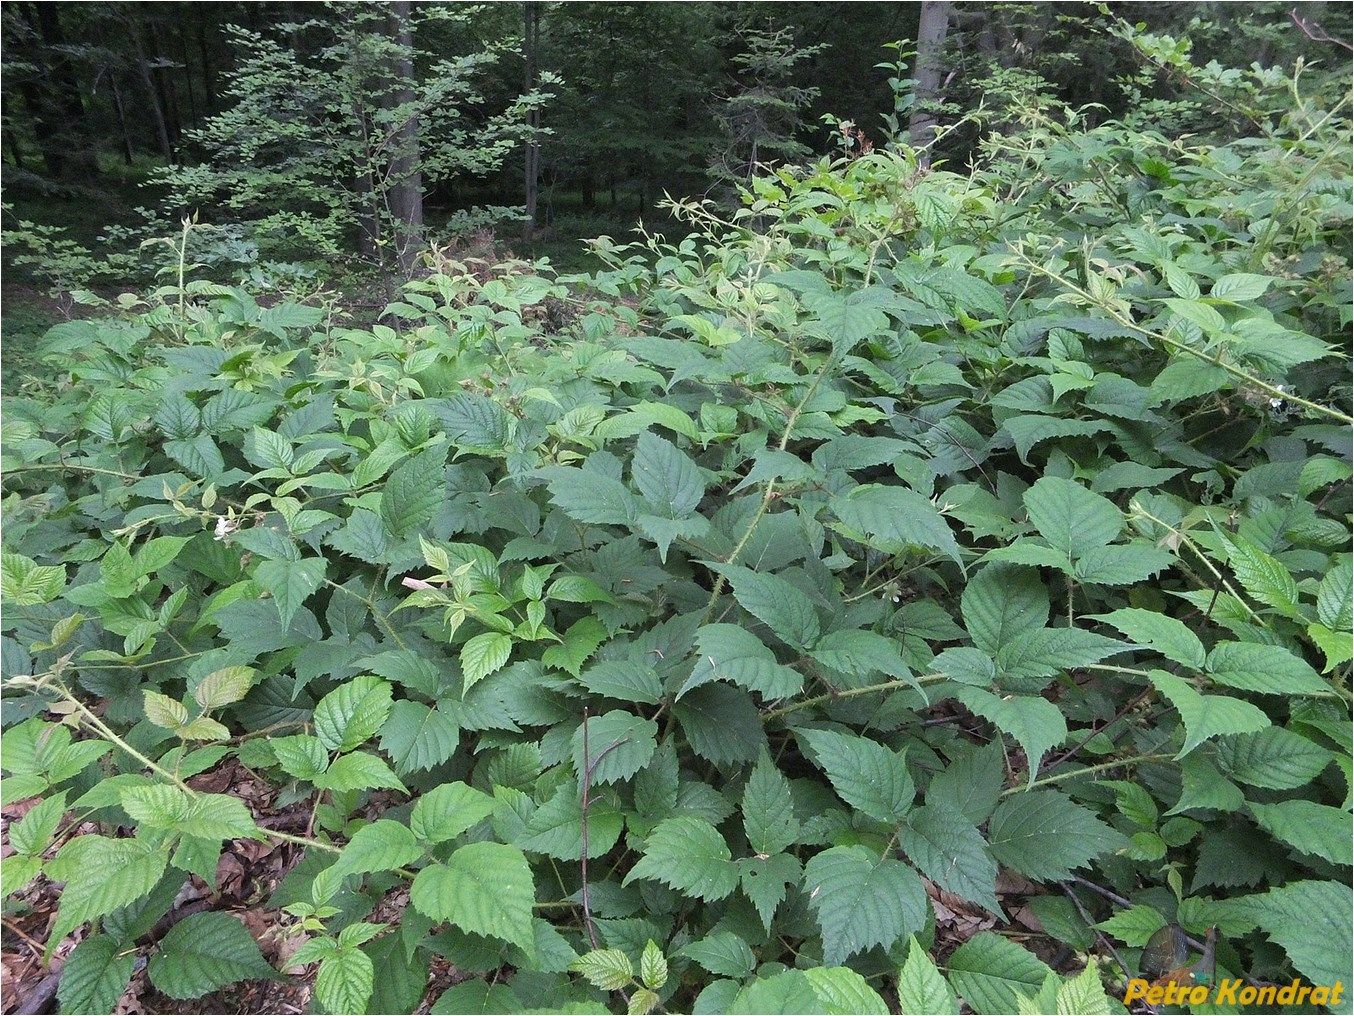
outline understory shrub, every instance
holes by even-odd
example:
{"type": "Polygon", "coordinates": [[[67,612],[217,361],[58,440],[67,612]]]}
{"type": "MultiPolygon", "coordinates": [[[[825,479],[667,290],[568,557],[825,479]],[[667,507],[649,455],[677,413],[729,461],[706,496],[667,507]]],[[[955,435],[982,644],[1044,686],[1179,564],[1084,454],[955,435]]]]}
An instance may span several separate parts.
{"type": "Polygon", "coordinates": [[[110,1012],[144,954],[152,984],[170,998],[194,998],[241,979],[279,976],[245,925],[224,911],[195,912],[153,935],[189,878],[214,887],[222,850],[253,840],[284,844],[296,863],[261,906],[299,947],[277,966],[315,969],[315,1004],[328,1013],[413,1012],[438,966],[460,972],[431,1011],[958,1012],[1103,1012],[1156,930],[1173,923],[1198,942],[1216,927],[1218,975],[1350,984],[1349,133],[1345,117],[1298,97],[1236,142],[1177,139],[1031,107],[1022,133],[994,137],[975,173],[922,170],[906,147],[758,178],[746,213],[728,222],[698,202],[674,206],[693,231],[679,242],[595,243],[600,269],[571,278],[517,262],[484,274],[446,262],[366,326],[299,302],[262,306],[242,290],[191,280],[51,329],[42,352],[57,381],[4,402],[4,799],[38,801],[10,830],[4,889],[13,908],[48,882],[64,884],[47,948],[79,935],[60,982],[63,1012],[110,1012]],[[1035,917],[1047,949],[1010,932],[1016,911],[1035,917]],[[269,789],[262,808],[229,789],[246,777],[269,789]],[[989,930],[959,935],[955,913],[989,930]]]}

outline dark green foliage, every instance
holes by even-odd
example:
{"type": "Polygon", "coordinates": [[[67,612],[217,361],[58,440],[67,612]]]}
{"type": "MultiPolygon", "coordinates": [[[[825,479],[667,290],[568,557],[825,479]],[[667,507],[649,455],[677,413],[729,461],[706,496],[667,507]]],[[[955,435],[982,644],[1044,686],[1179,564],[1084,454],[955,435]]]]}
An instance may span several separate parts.
{"type": "MultiPolygon", "coordinates": [[[[305,852],[270,904],[309,937],[291,964],[315,964],[316,1002],[333,1013],[412,1005],[435,959],[468,974],[432,1011],[958,1012],[1100,1012],[1126,971],[1059,973],[1001,931],[1022,895],[997,889],[1002,870],[1023,876],[1048,934],[1082,951],[1119,940],[1128,963],[1157,927],[1220,928],[1223,962],[1270,981],[1349,979],[1350,778],[1349,121],[1264,72],[1224,80],[1230,97],[1271,118],[1236,142],[1214,143],[1034,111],[1022,134],[991,138],[976,172],[922,171],[907,147],[753,179],[755,231],[692,201],[673,206],[693,232],[682,242],[598,243],[599,270],[570,278],[514,261],[487,273],[455,261],[408,283],[375,324],[198,280],[48,331],[41,353],[59,385],[4,403],[5,797],[43,799],[10,833],[7,894],[41,876],[65,885],[51,943],[88,925],[61,989],[65,1008],[108,1007],[132,973],[126,957],[189,877],[211,883],[223,842],[280,837],[305,852]],[[234,755],[315,816],[307,836],[268,829],[238,800],[185,782],[234,755]],[[1000,922],[940,959],[930,882],[1000,922]],[[101,823],[51,849],[63,813],[101,823]],[[374,908],[406,883],[408,906],[374,908]]],[[[270,973],[234,918],[212,913],[179,921],[150,956],[150,980],[175,997],[270,973]]],[[[1183,57],[1179,72],[1219,84],[1183,57]]]]}

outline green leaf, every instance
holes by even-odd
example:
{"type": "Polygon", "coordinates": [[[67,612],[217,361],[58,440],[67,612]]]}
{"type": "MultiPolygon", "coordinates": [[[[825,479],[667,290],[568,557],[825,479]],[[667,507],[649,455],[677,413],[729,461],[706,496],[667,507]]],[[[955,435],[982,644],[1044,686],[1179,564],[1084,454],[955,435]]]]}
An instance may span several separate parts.
{"type": "Polygon", "coordinates": [[[173,999],[197,998],[237,981],[276,977],[276,972],[264,960],[257,944],[241,922],[224,913],[214,911],[189,916],[175,924],[161,942],[159,952],[150,960],[149,975],[156,988],[173,999]]]}
{"type": "Polygon", "coordinates": [[[1273,941],[1287,952],[1295,968],[1310,984],[1331,985],[1339,981],[1348,986],[1352,983],[1351,959],[1354,955],[1349,917],[1354,898],[1350,884],[1332,881],[1296,881],[1251,899],[1257,923],[1273,941]]]}
{"type": "Polygon", "coordinates": [[[608,524],[628,526],[634,523],[638,512],[637,502],[629,488],[619,480],[596,471],[570,467],[551,467],[541,471],[541,475],[548,477],[552,503],[561,508],[571,519],[588,524],[608,524]]]}
{"type": "MultiPolygon", "coordinates": [[[[582,855],[582,819],[581,792],[578,784],[571,781],[563,783],[551,798],[535,810],[528,821],[522,837],[514,839],[515,844],[527,851],[542,853],[561,860],[578,861],[582,855]]],[[[601,857],[614,846],[621,834],[624,822],[621,812],[605,801],[592,800],[588,809],[589,858],[601,857]]]]}
{"type": "Polygon", "coordinates": [[[967,630],[976,647],[994,658],[1002,647],[1024,633],[1044,628],[1049,617],[1049,603],[1047,591],[1035,572],[1029,568],[994,564],[985,566],[965,587],[961,600],[961,610],[967,630]]]}
{"type": "Polygon", "coordinates": [[[418,771],[430,770],[450,759],[459,745],[459,728],[451,718],[439,710],[411,700],[401,700],[394,703],[387,719],[380,729],[380,747],[391,759],[398,774],[405,775],[418,771]]]}
{"type": "Polygon", "coordinates": [[[1177,758],[1182,758],[1208,739],[1222,735],[1255,732],[1269,726],[1269,718],[1262,710],[1250,703],[1232,697],[1200,694],[1184,680],[1162,671],[1153,670],[1150,679],[1157,690],[1169,700],[1179,713],[1186,732],[1184,743],[1177,758]]]}
{"type": "Polygon", "coordinates": [[[327,769],[329,760],[325,747],[318,737],[310,735],[292,735],[269,739],[269,746],[283,771],[294,778],[311,781],[327,769]]]}
{"type": "Polygon", "coordinates": [[[327,1011],[338,1014],[365,1014],[374,987],[375,973],[372,959],[355,946],[336,949],[321,961],[315,980],[315,992],[318,999],[327,1011]]]}
{"type": "Polygon", "coordinates": [[[881,310],[864,302],[860,292],[845,296],[832,291],[811,291],[804,294],[803,299],[812,316],[807,326],[809,333],[830,341],[835,356],[843,356],[860,343],[886,330],[889,325],[888,316],[881,310]]]}
{"type": "Polygon", "coordinates": [[[590,717],[587,721],[588,745],[588,760],[584,761],[582,724],[574,733],[572,743],[575,771],[582,775],[591,768],[591,782],[594,786],[629,779],[648,763],[656,749],[657,723],[642,717],[618,709],[602,716],[590,717]]]}
{"type": "Polygon", "coordinates": [[[1007,796],[998,806],[988,825],[989,849],[1000,863],[1036,881],[1052,882],[1068,879],[1074,870],[1096,858],[1127,846],[1127,840],[1122,834],[1101,822],[1093,813],[1057,791],[1031,790],[1007,796]]]}
{"type": "Polygon", "coordinates": [[[66,792],[61,792],[43,800],[33,807],[18,821],[11,824],[8,829],[9,845],[20,855],[40,855],[50,843],[66,807],[66,792]]]}
{"type": "Polygon", "coordinates": [[[1254,301],[1264,295],[1273,280],[1265,276],[1249,273],[1235,273],[1222,276],[1213,285],[1210,292],[1211,298],[1237,303],[1254,301]]]}
{"type": "Polygon", "coordinates": [[[1075,628],[1042,628],[1017,635],[999,650],[995,660],[1002,685],[1012,690],[1034,691],[1044,683],[1041,679],[1051,677],[1060,672],[1090,665],[1108,657],[1132,649],[1129,645],[1101,635],[1075,628]]]}
{"type": "Polygon", "coordinates": [[[461,782],[452,782],[437,787],[421,795],[414,804],[409,821],[411,832],[420,840],[430,845],[446,842],[468,830],[494,812],[494,798],[461,782]]]}
{"type": "Polygon", "coordinates": [[[991,932],[981,932],[962,945],[951,955],[948,965],[949,980],[954,989],[979,1014],[1000,1014],[1017,1012],[1018,996],[1034,995],[1052,972],[1049,967],[1024,948],[991,932]]]}
{"type": "Polygon", "coordinates": [[[740,605],[767,626],[788,645],[797,650],[804,650],[816,642],[821,632],[821,626],[813,603],[804,592],[784,579],[774,575],[758,573],[741,566],[716,564],[710,566],[728,580],[740,605]]]}
{"type": "Polygon", "coordinates": [[[901,969],[898,983],[899,1011],[917,1016],[957,1016],[959,1009],[956,997],[930,957],[913,936],[909,941],[907,958],[901,969]]]}
{"type": "Polygon", "coordinates": [[[927,897],[921,880],[911,868],[894,859],[880,859],[877,852],[858,845],[831,847],[813,856],[805,867],[803,886],[822,932],[824,963],[834,965],[857,953],[877,945],[889,949],[902,938],[921,932],[928,915],[927,897]]]}
{"type": "Polygon", "coordinates": [[[668,967],[666,959],[661,950],[651,938],[647,943],[641,957],[641,979],[645,986],[652,990],[660,989],[666,983],[668,976],[668,967]]]}
{"type": "Polygon", "coordinates": [[[1334,864],[1348,866],[1354,863],[1354,841],[1351,837],[1350,815],[1341,809],[1305,800],[1297,799],[1270,804],[1250,803],[1249,808],[1259,825],[1272,836],[1303,854],[1314,855],[1334,864]]]}
{"type": "Polygon", "coordinates": [[[57,993],[60,1012],[64,1014],[97,1013],[112,1013],[130,981],[136,957],[111,936],[96,934],[81,941],[67,958],[63,967],[57,993]]]}
{"type": "Polygon", "coordinates": [[[166,441],[162,446],[165,454],[180,464],[191,473],[209,479],[217,477],[226,469],[224,459],[217,445],[210,435],[203,433],[189,439],[166,441]]]}
{"type": "Polygon", "coordinates": [[[756,854],[771,855],[780,853],[795,842],[799,834],[800,826],[795,814],[794,803],[789,782],[767,754],[763,754],[750,774],[743,793],[742,810],[743,823],[749,844],[756,854]]]}
{"type": "Polygon", "coordinates": [[[1332,759],[1331,753],[1314,742],[1283,727],[1267,726],[1254,732],[1224,739],[1218,746],[1217,760],[1223,771],[1235,779],[1253,786],[1276,790],[1289,790],[1305,785],[1322,772],[1332,759]]]}
{"type": "Polygon", "coordinates": [[[433,864],[419,872],[411,888],[411,900],[419,911],[437,921],[446,920],[465,932],[497,938],[518,946],[530,956],[535,955],[532,916],[535,893],[533,879],[525,856],[518,848],[491,842],[478,842],[457,849],[444,864],[433,864]]]}
{"type": "Polygon", "coordinates": [[[1137,543],[1102,547],[1089,550],[1078,560],[1073,570],[1074,577],[1084,584],[1117,585],[1129,585],[1142,582],[1171,566],[1175,560],[1174,556],[1166,550],[1137,543]]]}
{"type": "Polygon", "coordinates": [[[840,967],[813,967],[804,971],[816,995],[821,1012],[834,1016],[887,1016],[891,1012],[884,1000],[869,984],[861,974],[849,968],[840,967]]]}
{"type": "Polygon", "coordinates": [[[218,794],[199,794],[190,796],[179,788],[168,784],[153,784],[145,787],[128,787],[121,791],[121,804],[127,815],[143,827],[170,831],[186,836],[204,839],[225,840],[261,836],[261,832],[244,802],[234,797],[218,794]]]}
{"type": "Polygon", "coordinates": [[[254,578],[260,587],[274,598],[283,626],[288,626],[306,599],[318,589],[324,580],[327,567],[325,559],[317,557],[297,560],[267,560],[260,562],[255,571],[254,578]]]}
{"type": "Polygon", "coordinates": [[[1132,947],[1143,947],[1156,932],[1166,925],[1166,919],[1154,908],[1145,904],[1135,904],[1124,909],[1117,911],[1108,919],[1095,925],[1132,947]]]}
{"type": "Polygon", "coordinates": [[[728,1016],[750,1016],[755,1013],[764,1016],[775,1016],[779,1014],[811,1014],[823,1011],[817,994],[805,971],[791,969],[774,974],[769,977],[757,979],[742,987],[727,1009],[728,1016]]]}
{"type": "Polygon", "coordinates": [[[798,672],[777,662],[773,653],[755,635],[736,625],[720,623],[702,626],[696,634],[698,656],[690,675],[678,691],[677,698],[706,683],[722,680],[758,693],[769,699],[789,698],[802,690],[803,678],[798,672]]]}
{"type": "Polygon", "coordinates": [[[380,515],[387,529],[396,537],[402,537],[422,528],[431,520],[448,495],[445,475],[446,448],[442,446],[429,448],[400,465],[385,482],[380,501],[380,515]]]}
{"type": "Polygon", "coordinates": [[[550,647],[542,655],[542,662],[545,666],[561,669],[577,677],[583,664],[607,638],[607,633],[601,622],[591,615],[587,615],[569,627],[562,637],[562,644],[550,647]]]}
{"type": "Polygon", "coordinates": [[[654,705],[658,703],[663,693],[662,683],[655,669],[647,663],[633,660],[607,660],[595,664],[583,671],[579,677],[579,682],[594,694],[623,701],[654,705]]]}
{"type": "Polygon", "coordinates": [[[164,873],[169,857],[167,848],[139,839],[112,839],[90,834],[71,839],[47,866],[46,874],[55,881],[65,882],[58,916],[48,941],[55,943],[83,924],[134,902],[151,891],[164,873]]]}
{"type": "MultiPolygon", "coordinates": [[[[913,674],[902,657],[896,641],[872,631],[855,629],[830,632],[819,641],[810,654],[818,662],[828,668],[857,678],[866,679],[882,674],[899,679],[912,681],[913,674]]],[[[915,687],[921,687],[913,681],[915,687]]]]}
{"type": "Polygon", "coordinates": [[[1214,681],[1241,690],[1280,695],[1329,695],[1329,687],[1310,665],[1282,647],[1255,643],[1223,642],[1215,646],[1207,657],[1207,670],[1214,681]]]}
{"type": "Polygon", "coordinates": [[[470,638],[461,649],[460,660],[464,676],[463,693],[468,691],[479,681],[500,669],[506,664],[511,654],[513,643],[511,637],[499,632],[486,632],[470,638]]]}
{"type": "Polygon", "coordinates": [[[852,490],[848,495],[833,498],[829,504],[849,535],[855,536],[876,549],[895,554],[903,552],[908,546],[920,546],[937,551],[962,566],[960,551],[951,528],[929,499],[902,486],[863,485],[852,490]]]}
{"type": "Polygon", "coordinates": [[[1317,615],[1322,624],[1332,631],[1348,633],[1351,628],[1351,619],[1354,614],[1354,564],[1349,557],[1345,557],[1325,575],[1320,584],[1317,595],[1317,615]]]}
{"type": "Polygon", "coordinates": [[[213,672],[202,678],[193,690],[194,700],[205,710],[218,709],[242,700],[249,691],[257,673],[254,668],[245,666],[230,666],[213,672]]]}
{"type": "Polygon", "coordinates": [[[1098,964],[1091,961],[1081,974],[1064,981],[1057,989],[1055,1007],[1058,1016],[1107,1016],[1111,1012],[1110,1003],[1101,980],[1098,964]]]}
{"type": "Polygon", "coordinates": [[[1298,608],[1299,596],[1297,586],[1287,568],[1277,560],[1248,541],[1239,537],[1229,539],[1230,547],[1228,561],[1241,584],[1251,596],[1288,617],[1301,620],[1302,616],[1298,608]]]}
{"type": "Polygon", "coordinates": [[[6,604],[13,606],[33,606],[49,603],[62,593],[66,581],[66,569],[60,566],[39,566],[30,558],[6,550],[0,553],[0,596],[6,604]]]}
{"type": "Polygon", "coordinates": [[[983,747],[960,745],[955,746],[956,756],[948,766],[933,776],[926,795],[926,803],[947,805],[958,810],[977,826],[986,821],[997,804],[1005,784],[1005,771],[1001,744],[994,741],[983,747]]]}
{"type": "Polygon", "coordinates": [[[633,481],[643,496],[660,515],[672,519],[685,518],[693,513],[704,494],[704,483],[699,469],[688,456],[669,442],[646,430],[638,436],[631,465],[633,481]]]}
{"type": "Polygon", "coordinates": [[[1123,515],[1113,502],[1073,481],[1064,478],[1045,476],[1034,483],[1025,493],[1023,499],[1031,522],[1050,545],[1075,559],[1114,540],[1122,530],[1124,522],[1123,515]]]}
{"type": "Polygon", "coordinates": [[[679,816],[662,821],[647,836],[642,857],[626,876],[623,883],[627,885],[636,879],[649,878],[707,902],[725,898],[738,886],[738,867],[732,862],[730,851],[723,838],[709,822],[693,816],[679,816]]]}
{"type": "Polygon", "coordinates": [[[319,788],[342,792],[346,791],[372,789],[393,789],[402,791],[406,789],[384,760],[365,752],[353,752],[337,758],[326,771],[314,777],[312,781],[319,788]]]}
{"type": "Polygon", "coordinates": [[[632,981],[634,973],[631,961],[624,951],[617,949],[596,949],[581,956],[571,964],[571,970],[584,976],[587,981],[595,987],[605,991],[614,991],[628,986],[632,981]]]}
{"type": "Polygon", "coordinates": [[[1033,783],[1043,756],[1050,748],[1063,742],[1068,734],[1065,718],[1056,705],[1038,696],[1013,696],[1001,697],[983,689],[969,686],[956,686],[954,695],[969,710],[993,723],[999,730],[1013,737],[1025,752],[1028,766],[1028,782],[1033,783]]]}
{"type": "Polygon", "coordinates": [[[909,812],[917,792],[903,757],[871,739],[824,730],[801,729],[797,733],[801,741],[808,744],[816,762],[827,774],[839,796],[854,808],[877,820],[894,824],[909,812]]]}
{"type": "Polygon", "coordinates": [[[423,856],[423,851],[416,842],[414,833],[402,823],[387,819],[380,819],[360,828],[351,838],[334,864],[324,872],[328,878],[338,879],[350,874],[389,871],[411,864],[423,856]]]}
{"type": "Polygon", "coordinates": [[[347,681],[321,699],[315,709],[313,719],[315,732],[325,748],[331,751],[349,751],[369,740],[386,721],[392,706],[392,690],[389,683],[373,676],[358,676],[347,681]]]}
{"type": "Polygon", "coordinates": [[[932,803],[912,810],[900,830],[899,843],[908,860],[941,888],[999,915],[1002,911],[995,892],[997,869],[977,828],[960,812],[944,804],[932,803]]]}
{"type": "Polygon", "coordinates": [[[756,856],[738,860],[742,891],[752,903],[768,932],[777,907],[785,900],[789,886],[800,883],[802,871],[799,861],[792,854],[778,853],[763,858],[756,856]]]}
{"type": "Polygon", "coordinates": [[[719,976],[741,979],[750,975],[758,962],[748,943],[731,931],[718,931],[682,947],[678,954],[689,958],[710,972],[719,976]]]}
{"type": "Polygon", "coordinates": [[[1204,646],[1196,634],[1180,620],[1158,612],[1139,608],[1122,608],[1107,614],[1094,615],[1093,619],[1111,624],[1134,642],[1150,648],[1168,659],[1194,670],[1202,670],[1205,659],[1204,646]]]}

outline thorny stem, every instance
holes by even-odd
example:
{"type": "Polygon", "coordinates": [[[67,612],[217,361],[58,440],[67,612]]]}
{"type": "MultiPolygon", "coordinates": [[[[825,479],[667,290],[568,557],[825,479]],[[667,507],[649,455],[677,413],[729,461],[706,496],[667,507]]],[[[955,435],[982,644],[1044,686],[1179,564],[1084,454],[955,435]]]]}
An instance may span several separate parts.
{"type": "MultiPolygon", "coordinates": [[[[777,446],[778,452],[786,449],[797,420],[816,392],[819,386],[836,362],[835,355],[830,355],[815,375],[804,396],[788,415],[785,427],[777,446]]],[[[733,564],[749,541],[762,518],[766,513],[774,497],[775,483],[774,478],[767,481],[761,502],[739,540],[723,563],[733,564]]],[[[721,573],[716,577],[709,600],[701,620],[702,625],[708,622],[723,591],[726,580],[721,573]]]]}
{"type": "Polygon", "coordinates": [[[1339,411],[1309,400],[1264,381],[1252,374],[1223,360],[1219,354],[1210,354],[1168,336],[1143,327],[1104,301],[1097,298],[1081,287],[1044,267],[1027,256],[1021,255],[1021,260],[1033,271],[1076,293],[1103,310],[1114,320],[1125,327],[1172,350],[1185,353],[1218,367],[1247,384],[1263,391],[1275,398],[1298,405],[1346,424],[1354,425],[1354,417],[1339,411]]]}
{"type": "Polygon", "coordinates": [[[1018,786],[1004,790],[1001,796],[1007,796],[1037,787],[1050,785],[1061,781],[1091,774],[1109,769],[1145,762],[1169,760],[1175,756],[1168,753],[1154,753],[1134,756],[1127,758],[1114,760],[1053,775],[1034,780],[1025,787],[1018,786]]]}
{"type": "Polygon", "coordinates": [[[949,680],[949,676],[944,674],[930,674],[907,680],[897,680],[815,696],[763,713],[763,720],[770,720],[803,709],[812,707],[822,703],[871,693],[923,686],[949,680]]]}

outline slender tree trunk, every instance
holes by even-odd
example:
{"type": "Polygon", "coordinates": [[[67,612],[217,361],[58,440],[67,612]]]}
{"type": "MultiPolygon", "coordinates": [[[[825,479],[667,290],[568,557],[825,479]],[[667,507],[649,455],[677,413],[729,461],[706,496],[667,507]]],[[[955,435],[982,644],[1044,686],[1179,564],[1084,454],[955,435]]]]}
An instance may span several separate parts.
{"type": "Polygon", "coordinates": [[[930,165],[930,148],[935,139],[936,117],[931,105],[939,97],[944,43],[947,35],[951,4],[945,0],[926,0],[921,4],[916,67],[916,85],[913,108],[909,122],[909,131],[913,145],[919,149],[922,165],[930,165]]]}
{"type": "Polygon", "coordinates": [[[132,46],[134,62],[140,82],[145,93],[156,135],[156,140],[161,153],[167,162],[174,163],[175,154],[166,116],[149,65],[149,61],[142,38],[140,25],[135,19],[134,8],[128,8],[132,18],[127,25],[128,35],[132,46]]]}
{"type": "Polygon", "coordinates": [[[411,109],[415,100],[412,27],[410,19],[411,7],[409,0],[395,0],[390,4],[392,36],[399,48],[393,62],[396,82],[392,95],[394,105],[405,108],[405,118],[396,131],[390,167],[389,205],[394,219],[395,243],[398,266],[405,275],[412,275],[422,246],[423,208],[421,161],[419,145],[419,116],[411,109]]]}
{"type": "Polygon", "coordinates": [[[87,126],[83,100],[74,67],[64,51],[67,43],[56,3],[30,3],[46,52],[47,71],[53,93],[52,97],[60,120],[60,133],[67,148],[64,166],[80,176],[91,177],[98,175],[97,158],[87,126]]]}
{"type": "Polygon", "coordinates": [[[215,112],[217,107],[213,69],[210,56],[210,49],[204,24],[199,20],[196,33],[196,38],[200,61],[205,100],[205,106],[208,114],[215,112]]]}
{"type": "Polygon", "coordinates": [[[110,92],[118,125],[119,133],[125,164],[130,167],[134,161],[133,149],[126,119],[125,107],[116,69],[109,69],[110,92]]]}
{"type": "MultiPolygon", "coordinates": [[[[523,230],[523,239],[527,244],[532,243],[536,222],[539,188],[539,170],[540,148],[537,134],[540,124],[540,108],[533,108],[528,116],[528,126],[531,132],[526,143],[524,176],[525,212],[526,219],[523,230]]],[[[527,0],[523,5],[525,74],[523,91],[530,92],[536,87],[540,26],[540,4],[534,0],[527,0]]]]}
{"type": "MultiPolygon", "coordinates": [[[[181,119],[178,108],[177,96],[173,78],[168,76],[166,67],[158,66],[153,70],[152,79],[161,103],[168,135],[176,150],[181,142],[181,119]]],[[[167,60],[158,30],[153,21],[147,21],[147,28],[151,44],[151,52],[157,64],[167,60]]]]}

